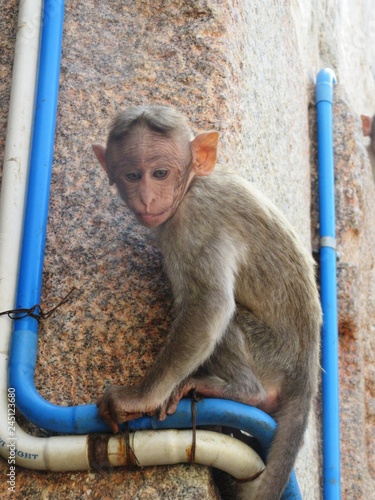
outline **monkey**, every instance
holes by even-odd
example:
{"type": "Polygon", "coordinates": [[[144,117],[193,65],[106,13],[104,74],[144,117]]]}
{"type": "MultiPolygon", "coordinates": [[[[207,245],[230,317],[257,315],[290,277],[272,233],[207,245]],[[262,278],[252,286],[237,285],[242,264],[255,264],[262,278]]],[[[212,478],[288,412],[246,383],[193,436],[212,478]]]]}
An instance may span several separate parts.
{"type": "Polygon", "coordinates": [[[370,137],[370,145],[366,148],[368,152],[374,178],[375,180],[375,119],[374,121],[375,115],[372,117],[364,115],[360,116],[362,123],[362,131],[364,137],[370,137]]]}
{"type": "Polygon", "coordinates": [[[97,402],[99,414],[115,433],[119,430],[119,424],[145,414],[156,415],[162,419],[175,412],[179,401],[193,390],[201,396],[229,399],[257,407],[274,417],[278,425],[256,497],[263,500],[279,499],[285,487],[303,439],[313,398],[316,392],[319,369],[319,341],[322,316],[313,260],[282,213],[247,181],[217,163],[219,134],[216,130],[203,131],[193,135],[186,116],[170,106],[153,105],[130,108],[119,114],[112,123],[106,145],[93,145],[94,152],[109,179],[139,223],[150,229],[161,251],[164,267],[171,284],[174,301],[173,320],[166,342],[150,369],[136,386],[111,385],[97,402]]]}

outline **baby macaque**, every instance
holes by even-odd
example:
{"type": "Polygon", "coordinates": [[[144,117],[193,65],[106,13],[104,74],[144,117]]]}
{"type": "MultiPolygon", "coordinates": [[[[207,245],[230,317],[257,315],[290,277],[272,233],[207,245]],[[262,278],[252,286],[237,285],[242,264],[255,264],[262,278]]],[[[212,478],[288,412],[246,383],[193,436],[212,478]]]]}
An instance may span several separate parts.
{"type": "Polygon", "coordinates": [[[154,364],[137,386],[110,386],[98,402],[99,414],[116,433],[120,423],[147,414],[157,414],[162,419],[176,410],[179,401],[193,389],[202,396],[230,399],[261,408],[276,419],[278,428],[256,498],[263,500],[279,499],[282,494],[303,439],[312,399],[316,391],[319,367],[319,344],[321,320],[321,308],[315,280],[313,261],[282,214],[246,181],[220,167],[215,168],[219,135],[216,131],[203,132],[193,136],[184,116],[175,109],[163,106],[134,107],[119,115],[112,124],[106,147],[94,144],[93,149],[111,184],[115,184],[121,196],[138,221],[152,231],[161,250],[166,272],[171,282],[174,299],[174,320],[166,342],[154,364]]]}

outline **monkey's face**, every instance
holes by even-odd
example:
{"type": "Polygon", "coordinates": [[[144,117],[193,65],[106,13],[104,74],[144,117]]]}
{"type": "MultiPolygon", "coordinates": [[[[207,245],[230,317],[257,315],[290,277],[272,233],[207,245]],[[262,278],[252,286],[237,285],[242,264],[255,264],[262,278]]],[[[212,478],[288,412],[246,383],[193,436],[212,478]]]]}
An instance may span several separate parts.
{"type": "Polygon", "coordinates": [[[189,148],[180,144],[175,140],[160,135],[148,129],[138,129],[129,134],[119,145],[113,146],[114,150],[110,152],[110,177],[116,185],[121,196],[127,205],[134,213],[140,223],[148,227],[156,227],[163,223],[172,216],[183,197],[193,176],[191,172],[191,156],[189,148]]]}
{"type": "Polygon", "coordinates": [[[194,176],[203,176],[210,175],[215,166],[217,154],[218,132],[214,131],[203,132],[199,134],[190,142],[182,137],[173,139],[144,127],[139,126],[133,128],[124,138],[111,142],[107,149],[100,145],[93,145],[93,149],[97,158],[107,174],[111,185],[116,184],[119,192],[126,204],[134,213],[140,223],[148,227],[156,227],[167,221],[174,213],[184,196],[194,176]]]}

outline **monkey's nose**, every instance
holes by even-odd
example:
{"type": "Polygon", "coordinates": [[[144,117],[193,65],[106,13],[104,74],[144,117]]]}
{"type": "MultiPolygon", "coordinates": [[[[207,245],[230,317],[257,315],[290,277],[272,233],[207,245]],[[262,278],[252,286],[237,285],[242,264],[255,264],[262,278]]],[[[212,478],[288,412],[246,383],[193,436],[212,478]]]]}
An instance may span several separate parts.
{"type": "Polygon", "coordinates": [[[151,188],[148,184],[147,181],[142,179],[142,183],[141,184],[139,194],[140,192],[140,199],[142,203],[145,208],[145,213],[150,213],[153,204],[155,200],[155,197],[153,192],[151,188]]]}
{"type": "Polygon", "coordinates": [[[152,212],[152,204],[153,204],[152,200],[143,200],[142,198],[142,203],[144,207],[144,213],[147,214],[151,214],[152,212]]]}

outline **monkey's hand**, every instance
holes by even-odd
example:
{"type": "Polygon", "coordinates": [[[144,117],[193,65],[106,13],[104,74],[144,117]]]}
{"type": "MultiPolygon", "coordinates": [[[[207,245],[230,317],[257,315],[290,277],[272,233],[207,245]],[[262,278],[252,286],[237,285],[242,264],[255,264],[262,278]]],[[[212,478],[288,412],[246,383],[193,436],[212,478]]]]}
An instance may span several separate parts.
{"type": "Polygon", "coordinates": [[[119,424],[140,417],[145,413],[152,414],[156,411],[157,407],[153,403],[147,402],[144,398],[140,396],[138,388],[135,386],[118,386],[112,385],[106,389],[104,394],[97,403],[99,414],[116,434],[119,430],[119,424]]]}

